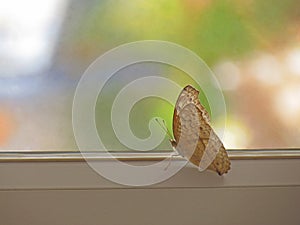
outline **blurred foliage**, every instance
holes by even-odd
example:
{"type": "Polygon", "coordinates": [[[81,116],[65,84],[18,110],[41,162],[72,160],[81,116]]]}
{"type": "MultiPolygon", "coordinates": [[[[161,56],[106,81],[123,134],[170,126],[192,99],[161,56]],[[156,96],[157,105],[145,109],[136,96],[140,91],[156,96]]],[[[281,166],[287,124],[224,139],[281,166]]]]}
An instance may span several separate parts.
{"type": "Polygon", "coordinates": [[[300,6],[297,0],[288,0],[284,1],[276,0],[268,0],[264,1],[258,0],[247,1],[225,0],[224,1],[212,0],[199,1],[195,0],[163,0],[159,1],[133,0],[124,2],[120,0],[98,1],[81,22],[78,31],[72,41],[79,41],[82,46],[94,46],[88,51],[97,52],[107,50],[124,43],[140,40],[149,39],[153,39],[164,40],[174,42],[187,47],[194,51],[206,61],[210,65],[223,58],[234,57],[239,57],[257,48],[261,49],[268,42],[267,48],[271,45],[270,41],[282,41],[282,34],[285,38],[289,35],[285,27],[299,17],[299,13],[297,9],[300,6]]]}
{"type": "Polygon", "coordinates": [[[218,1],[213,4],[204,12],[198,18],[195,31],[195,39],[193,42],[191,47],[210,64],[221,58],[239,56],[246,52],[248,52],[254,47],[255,39],[243,21],[242,17],[238,13],[233,4],[230,4],[226,1],[218,1]]]}
{"type": "Polygon", "coordinates": [[[299,10],[299,2],[292,0],[284,0],[286,1],[278,0],[266,0],[262,1],[255,1],[253,5],[253,18],[249,18],[254,20],[259,29],[262,31],[264,30],[266,34],[275,35],[285,30],[286,26],[290,21],[297,13],[295,9],[299,10]]]}
{"type": "Polygon", "coordinates": [[[94,43],[97,41],[101,41],[100,45],[103,44],[109,47],[132,41],[147,39],[157,39],[178,42],[183,38],[179,34],[181,28],[184,26],[184,13],[181,9],[180,1],[176,0],[172,1],[168,0],[163,0],[159,2],[147,1],[144,0],[140,1],[135,0],[126,2],[119,0],[115,0],[111,1],[100,1],[90,13],[83,22],[80,32],[84,34],[86,38],[84,40],[94,43]]]}
{"type": "MultiPolygon", "coordinates": [[[[128,1],[114,0],[97,1],[81,21],[75,34],[69,42],[70,49],[75,46],[85,53],[78,56],[91,59],[110,49],[122,44],[139,40],[152,39],[169,41],[177,43],[190,49],[196,53],[210,66],[223,59],[239,59],[256,50],[265,50],[269,51],[277,47],[282,47],[289,44],[290,38],[293,34],[293,30],[288,29],[289,25],[295,23],[299,18],[299,0],[250,0],[246,1],[228,0],[163,0],[159,1],[135,0],[128,1]]],[[[137,108],[132,110],[133,116],[139,128],[132,127],[137,131],[137,136],[144,137],[148,135],[147,126],[149,119],[153,116],[160,116],[166,119],[169,129],[171,128],[173,108],[165,102],[150,102],[153,100],[145,100],[140,107],[143,117],[139,116],[137,108]]],[[[111,126],[108,122],[110,113],[106,110],[110,104],[104,102],[97,109],[97,120],[99,125],[110,128],[105,130],[103,134],[109,143],[113,143],[109,147],[113,149],[121,146],[114,143],[115,138],[111,126]],[[101,113],[105,112],[106,120],[101,113]]],[[[165,75],[184,87],[187,83],[196,85],[187,75],[183,75],[177,71],[166,69],[165,75]]],[[[112,85],[109,90],[111,97],[118,89],[118,85],[112,85]]],[[[203,94],[199,96],[204,105],[209,109],[206,98],[203,94]]]]}

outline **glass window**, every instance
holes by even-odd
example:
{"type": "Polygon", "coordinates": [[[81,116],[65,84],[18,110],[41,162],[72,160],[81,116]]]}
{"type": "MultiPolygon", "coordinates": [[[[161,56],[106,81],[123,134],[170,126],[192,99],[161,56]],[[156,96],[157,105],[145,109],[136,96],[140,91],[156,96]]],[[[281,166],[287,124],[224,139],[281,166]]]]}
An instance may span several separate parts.
{"type": "MultiPolygon", "coordinates": [[[[1,2],[0,16],[0,150],[5,151],[17,150],[48,151],[72,151],[77,150],[72,128],[72,103],[76,87],[83,73],[94,60],[107,51],[122,44],[145,39],[170,41],[190,49],[202,58],[212,70],[218,79],[225,97],[227,110],[226,129],[224,139],[225,146],[230,149],[299,148],[300,144],[300,49],[300,20],[299,1],[295,0],[282,1],[278,0],[229,1],[163,0],[159,2],[139,0],[124,1],[112,0],[74,1],[54,0],[39,1],[35,0],[21,1],[11,0],[1,2]]],[[[135,79],[146,76],[159,76],[171,79],[183,87],[188,83],[195,85],[189,76],[176,68],[149,62],[145,62],[125,68],[115,73],[99,95],[95,112],[95,119],[99,134],[106,147],[112,151],[129,150],[116,137],[112,128],[110,117],[112,102],[121,89],[135,79]]],[[[148,98],[141,101],[132,108],[129,120],[134,134],[141,138],[149,137],[148,122],[154,116],[159,116],[165,119],[167,126],[171,131],[173,107],[165,101],[155,98],[148,98]]],[[[171,150],[167,137],[156,150],[171,150]]],[[[210,111],[205,95],[199,97],[210,111]]],[[[218,118],[213,118],[213,125],[218,123],[218,118]]]]}

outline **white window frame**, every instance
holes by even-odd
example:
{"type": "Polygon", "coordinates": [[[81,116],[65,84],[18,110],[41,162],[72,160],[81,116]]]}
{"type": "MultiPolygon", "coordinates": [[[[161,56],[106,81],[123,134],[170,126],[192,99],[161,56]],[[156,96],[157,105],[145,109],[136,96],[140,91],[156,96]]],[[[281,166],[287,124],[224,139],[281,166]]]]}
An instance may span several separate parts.
{"type": "MultiPolygon", "coordinates": [[[[169,188],[180,187],[240,187],[300,185],[300,150],[229,150],[228,153],[232,163],[231,169],[228,174],[221,177],[210,171],[200,172],[192,166],[188,165],[181,170],[178,174],[166,181],[148,188],[159,187],[169,188]]],[[[68,153],[50,152],[29,152],[8,152],[0,153],[0,190],[11,189],[16,189],[65,188],[69,189],[82,187],[87,188],[119,188],[124,186],[110,182],[93,171],[88,165],[79,152],[68,153]],[[66,171],[77,171],[69,174],[66,180],[66,171]]],[[[169,155],[165,153],[114,153],[113,156],[120,160],[127,161],[141,165],[149,163],[148,161],[160,161],[169,155]]],[[[102,157],[101,154],[90,153],[89,159],[104,161],[101,163],[115,163],[108,158],[102,157]]],[[[184,160],[179,156],[172,161],[184,160]]]]}
{"type": "MultiPolygon", "coordinates": [[[[0,212],[2,224],[24,224],[24,220],[32,225],[47,224],[70,224],[74,225],[87,224],[183,224],[270,224],[274,225],[289,224],[299,224],[300,220],[299,210],[300,206],[300,150],[235,150],[228,151],[232,164],[231,169],[228,174],[221,176],[209,171],[200,172],[196,169],[188,165],[171,178],[161,183],[145,187],[130,187],[110,182],[92,170],[79,153],[55,153],[43,152],[35,153],[31,152],[15,153],[9,152],[0,154],[0,212]]],[[[114,155],[120,159],[131,163],[146,164],[150,161],[159,161],[165,157],[164,153],[143,154],[117,153],[114,155]]],[[[111,159],[95,156],[92,152],[89,157],[107,163],[114,163],[111,159]]],[[[171,163],[175,163],[182,158],[177,158],[171,163]]]]}

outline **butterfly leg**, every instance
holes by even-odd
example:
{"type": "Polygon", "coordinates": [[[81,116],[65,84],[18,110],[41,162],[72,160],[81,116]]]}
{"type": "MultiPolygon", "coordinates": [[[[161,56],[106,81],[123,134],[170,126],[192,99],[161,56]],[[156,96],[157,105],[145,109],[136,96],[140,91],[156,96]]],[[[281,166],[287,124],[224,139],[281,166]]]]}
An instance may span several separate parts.
{"type": "Polygon", "coordinates": [[[167,166],[163,169],[166,170],[169,168],[169,167],[171,163],[171,161],[173,158],[174,157],[181,155],[177,152],[174,152],[170,155],[169,160],[167,166]]]}

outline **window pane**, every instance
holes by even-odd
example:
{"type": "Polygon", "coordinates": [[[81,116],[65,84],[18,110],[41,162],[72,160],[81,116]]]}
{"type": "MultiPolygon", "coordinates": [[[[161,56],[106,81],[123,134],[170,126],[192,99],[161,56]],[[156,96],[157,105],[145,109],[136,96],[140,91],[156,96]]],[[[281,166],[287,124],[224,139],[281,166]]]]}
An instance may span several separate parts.
{"type": "MultiPolygon", "coordinates": [[[[1,2],[0,17],[0,151],[17,150],[73,151],[77,149],[72,127],[72,103],[76,87],[84,72],[95,59],[107,51],[122,44],[145,39],[170,41],[188,48],[201,57],[213,71],[219,81],[226,101],[227,113],[224,143],[227,148],[298,148],[300,144],[300,58],[300,20],[299,1],[295,0],[282,1],[278,0],[229,1],[163,0],[159,2],[138,0],[122,1],[95,0],[91,1],[68,0],[24,1],[11,0],[1,2]]],[[[95,120],[99,135],[107,148],[112,151],[131,150],[117,139],[110,120],[113,101],[122,88],[138,78],[150,76],[158,76],[170,79],[182,86],[195,83],[187,74],[171,66],[149,62],[134,64],[116,72],[99,94],[95,111],[95,120]]],[[[153,115],[164,118],[170,131],[172,126],[173,106],[159,98],[147,98],[140,101],[132,108],[129,120],[133,132],[137,137],[145,139],[150,135],[148,124],[153,115]]],[[[172,150],[167,137],[156,149],[159,150],[172,150]]],[[[207,104],[205,93],[199,97],[209,112],[211,107],[207,104]]],[[[212,124],[218,127],[218,118],[212,118],[212,124]]],[[[141,91],[137,88],[136,95],[141,91]]]]}

